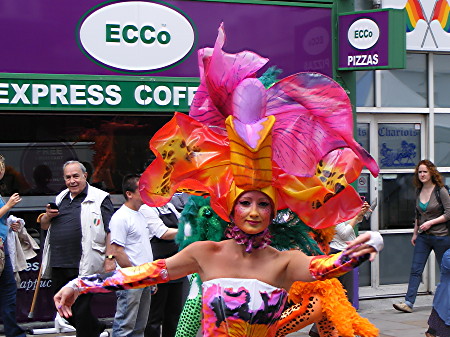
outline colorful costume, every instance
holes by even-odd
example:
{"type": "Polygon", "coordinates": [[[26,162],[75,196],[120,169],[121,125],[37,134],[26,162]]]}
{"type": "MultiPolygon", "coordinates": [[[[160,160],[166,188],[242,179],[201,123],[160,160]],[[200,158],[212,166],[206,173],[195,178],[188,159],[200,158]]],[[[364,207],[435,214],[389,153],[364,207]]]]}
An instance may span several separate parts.
{"type": "MultiPolygon", "coordinates": [[[[201,83],[195,96],[189,116],[179,113],[155,134],[149,145],[157,157],[141,177],[140,189],[143,200],[151,206],[161,206],[169,201],[176,191],[211,197],[211,208],[223,219],[227,221],[237,198],[245,191],[261,191],[271,199],[275,210],[288,208],[297,214],[305,224],[316,229],[325,228],[353,217],[360,209],[362,199],[350,185],[359,175],[364,164],[373,174],[378,175],[378,167],[373,159],[353,138],[352,110],[346,93],[337,83],[324,75],[313,73],[301,73],[290,76],[276,83],[268,89],[254,75],[268,60],[248,51],[232,55],[222,51],[225,37],[222,26],[214,48],[206,48],[199,51],[201,83]]],[[[226,278],[212,279],[203,283],[203,337],[224,336],[238,337],[243,336],[274,337],[281,326],[291,328],[281,319],[288,292],[258,280],[248,279],[244,278],[226,278]]],[[[167,281],[170,277],[164,267],[164,260],[137,267],[125,269],[106,275],[98,275],[75,280],[76,288],[91,292],[142,286],[167,281]]],[[[310,272],[317,279],[322,280],[340,275],[369,257],[351,258],[344,253],[331,256],[318,256],[310,263],[310,272]]]]}
{"type": "MultiPolygon", "coordinates": [[[[278,322],[276,337],[283,337],[316,322],[321,336],[339,336],[350,337],[357,336],[374,337],[378,335],[378,330],[366,319],[359,316],[353,306],[348,302],[343,288],[339,281],[335,279],[308,283],[300,282],[295,282],[289,291],[289,297],[278,322]]],[[[272,246],[280,250],[298,249],[309,255],[321,255],[327,248],[326,242],[330,241],[333,236],[332,228],[314,230],[304,224],[294,213],[287,209],[278,212],[277,216],[269,228],[272,235],[272,246]],[[323,244],[321,251],[317,241],[323,244]]],[[[209,205],[209,198],[191,196],[180,219],[177,242],[182,249],[193,242],[206,240],[219,241],[224,240],[224,233],[227,223],[218,217],[209,205]]],[[[201,290],[202,284],[197,273],[191,278],[191,290],[182,313],[177,330],[176,337],[196,337],[201,324],[202,294],[201,290]]]]}

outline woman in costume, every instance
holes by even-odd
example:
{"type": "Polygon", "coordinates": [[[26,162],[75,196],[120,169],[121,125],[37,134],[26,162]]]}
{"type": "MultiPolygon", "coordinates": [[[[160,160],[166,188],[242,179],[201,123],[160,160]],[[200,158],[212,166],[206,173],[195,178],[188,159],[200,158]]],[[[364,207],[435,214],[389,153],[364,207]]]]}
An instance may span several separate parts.
{"type": "MultiPolygon", "coordinates": [[[[336,278],[324,281],[319,281],[308,283],[296,282],[289,291],[289,296],[279,322],[276,336],[281,337],[302,329],[315,321],[319,325],[321,336],[331,336],[352,337],[357,336],[374,337],[378,336],[378,330],[365,318],[360,317],[354,308],[347,299],[343,287],[336,278]]],[[[334,233],[334,227],[318,230],[314,230],[306,225],[290,210],[286,209],[278,212],[277,216],[269,227],[272,238],[270,245],[279,250],[299,249],[307,255],[321,255],[329,248],[327,243],[331,241],[334,233]]],[[[221,241],[225,239],[225,231],[228,224],[219,217],[210,207],[209,198],[192,196],[186,206],[179,223],[179,230],[176,240],[181,249],[196,241],[221,241]]],[[[201,306],[202,300],[201,281],[196,273],[191,278],[191,289],[178,324],[177,332],[175,337],[196,337],[201,325],[201,306]]]]}
{"type": "Polygon", "coordinates": [[[358,177],[364,163],[375,175],[379,168],[370,156],[352,137],[352,114],[350,104],[345,92],[336,82],[320,74],[300,73],[281,80],[267,90],[254,75],[268,60],[248,51],[232,55],[223,52],[224,34],[222,26],[214,49],[207,48],[199,51],[201,83],[188,116],[176,113],[173,119],[156,133],[150,144],[156,158],[141,178],[140,188],[144,201],[151,206],[157,207],[166,203],[176,191],[211,196],[211,206],[220,217],[232,224],[228,232],[231,240],[216,242],[196,242],[170,258],[131,268],[122,269],[108,274],[96,275],[75,279],[55,296],[55,305],[62,316],[71,316],[70,307],[81,292],[103,292],[161,283],[193,273],[198,273],[203,282],[202,327],[203,336],[275,336],[290,286],[297,281],[308,282],[336,277],[374,256],[382,246],[381,235],[369,231],[350,243],[347,250],[338,255],[309,257],[297,250],[280,251],[268,246],[269,238],[268,228],[278,209],[291,208],[309,226],[324,228],[353,217],[362,205],[359,195],[348,185],[358,177]]]}

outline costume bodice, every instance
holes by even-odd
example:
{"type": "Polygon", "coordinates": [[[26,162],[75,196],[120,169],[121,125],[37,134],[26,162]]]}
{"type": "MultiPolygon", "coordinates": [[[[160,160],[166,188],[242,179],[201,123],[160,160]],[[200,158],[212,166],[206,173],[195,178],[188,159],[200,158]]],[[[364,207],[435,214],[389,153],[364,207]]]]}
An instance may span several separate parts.
{"type": "Polygon", "coordinates": [[[204,282],[202,286],[203,290],[203,301],[202,305],[203,315],[203,324],[202,328],[204,337],[274,337],[277,330],[277,323],[283,311],[285,302],[287,297],[287,292],[283,289],[275,287],[255,279],[220,278],[204,282]]]}

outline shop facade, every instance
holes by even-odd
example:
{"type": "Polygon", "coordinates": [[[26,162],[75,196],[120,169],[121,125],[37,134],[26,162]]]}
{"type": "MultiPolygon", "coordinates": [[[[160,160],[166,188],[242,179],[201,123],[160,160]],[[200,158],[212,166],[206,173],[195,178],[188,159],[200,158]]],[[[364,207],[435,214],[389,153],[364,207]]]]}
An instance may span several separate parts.
{"type": "MultiPolygon", "coordinates": [[[[111,193],[114,204],[118,207],[123,201],[121,194],[121,179],[125,174],[141,172],[153,159],[148,143],[153,134],[172,117],[174,111],[187,112],[199,82],[197,49],[214,45],[219,27],[223,21],[227,38],[224,50],[231,53],[248,49],[270,59],[266,68],[275,65],[283,70],[281,78],[300,71],[314,71],[333,76],[333,19],[336,8],[332,0],[288,2],[260,1],[108,1],[100,3],[94,0],[70,3],[53,0],[32,3],[21,0],[5,0],[0,6],[2,41],[5,47],[0,55],[0,152],[6,157],[7,167],[1,193],[5,198],[18,191],[24,199],[14,210],[14,214],[25,219],[29,232],[38,240],[43,238],[35,218],[63,187],[62,166],[65,161],[75,159],[82,161],[89,170],[89,182],[111,193]]],[[[39,257],[29,261],[29,268],[21,274],[22,281],[18,294],[19,321],[27,321],[40,262],[39,257]]],[[[54,313],[52,309],[51,281],[41,281],[34,320],[52,320],[54,313]]],[[[111,317],[115,308],[105,298],[105,307],[98,306],[100,315],[111,317]]]]}
{"type": "MultiPolygon", "coordinates": [[[[360,273],[360,297],[404,295],[406,291],[412,259],[413,247],[410,242],[413,230],[415,193],[412,181],[415,166],[422,159],[429,159],[435,163],[445,178],[445,184],[450,185],[450,97],[448,90],[450,82],[450,56],[449,1],[419,0],[398,1],[382,0],[382,8],[405,8],[407,15],[406,29],[407,47],[406,69],[365,71],[356,72],[356,90],[357,134],[359,142],[373,155],[382,170],[378,178],[369,177],[367,172],[361,176],[358,186],[359,192],[371,201],[378,197],[378,205],[368,223],[364,222],[360,229],[379,230],[385,239],[385,247],[378,260],[370,266],[362,266],[360,273]]],[[[439,280],[439,270],[433,255],[427,265],[419,291],[423,293],[433,292],[439,280]]],[[[357,9],[362,10],[367,9],[369,2],[357,2],[357,9]]]]}

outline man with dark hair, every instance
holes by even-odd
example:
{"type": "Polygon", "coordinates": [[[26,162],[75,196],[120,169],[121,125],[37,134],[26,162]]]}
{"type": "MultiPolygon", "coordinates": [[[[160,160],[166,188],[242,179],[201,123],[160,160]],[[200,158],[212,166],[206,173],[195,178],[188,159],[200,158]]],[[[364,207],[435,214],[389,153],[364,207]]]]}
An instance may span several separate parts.
{"type": "MultiPolygon", "coordinates": [[[[87,174],[84,165],[77,161],[68,161],[63,165],[64,178],[67,189],[56,196],[54,205],[47,204],[46,212],[37,217],[42,229],[48,230],[44,248],[42,263],[43,278],[52,278],[52,287],[55,293],[74,277],[115,270],[115,262],[109,242],[109,224],[114,208],[108,193],[92,186],[87,183],[87,174]]],[[[67,321],[75,327],[77,336],[82,337],[98,337],[105,328],[91,312],[90,305],[92,294],[80,296],[73,308],[73,316],[67,321]]]]}
{"type": "MultiPolygon", "coordinates": [[[[145,217],[139,210],[143,204],[138,187],[140,175],[128,175],[123,178],[122,189],[126,201],[121,207],[113,216],[110,223],[111,235],[111,243],[117,263],[122,268],[138,265],[153,261],[152,248],[150,244],[150,237],[157,236],[163,238],[168,231],[168,228],[162,224],[159,226],[149,226],[145,217]]],[[[116,292],[117,298],[117,304],[115,317],[113,325],[113,337],[124,337],[128,336],[139,337],[143,337],[145,327],[147,323],[151,298],[150,287],[126,290],[116,292]]]]}

